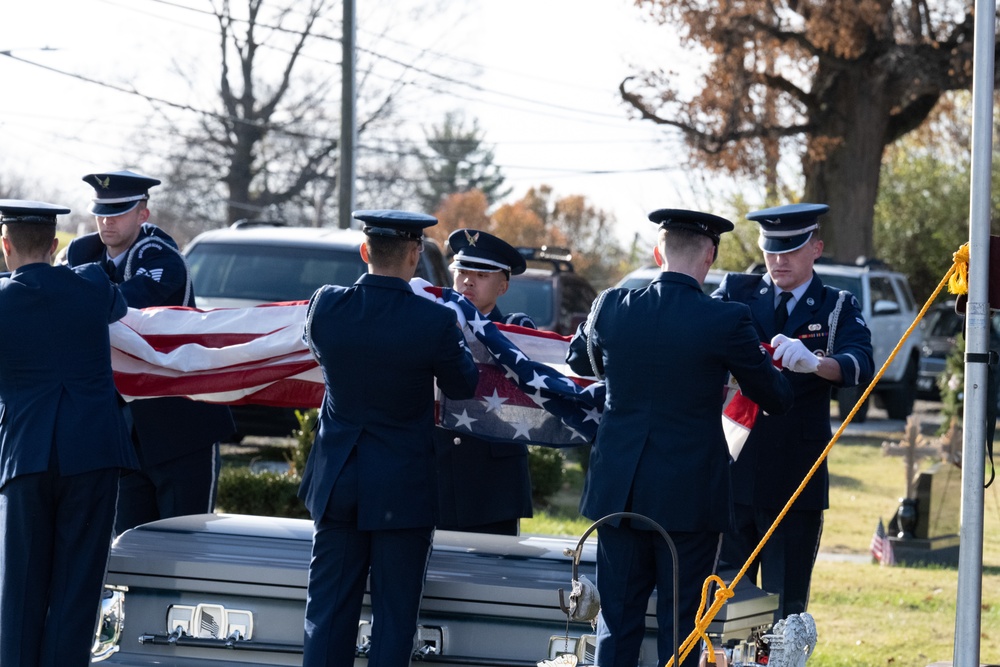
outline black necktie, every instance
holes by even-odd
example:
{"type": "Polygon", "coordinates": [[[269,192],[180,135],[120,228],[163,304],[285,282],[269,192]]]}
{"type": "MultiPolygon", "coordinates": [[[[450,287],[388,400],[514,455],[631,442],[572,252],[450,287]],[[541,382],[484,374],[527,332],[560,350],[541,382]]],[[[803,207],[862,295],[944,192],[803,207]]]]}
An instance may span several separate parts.
{"type": "Polygon", "coordinates": [[[781,333],[787,321],[789,313],[788,310],[788,301],[792,298],[792,293],[787,291],[779,294],[779,302],[775,309],[775,327],[776,332],[781,333]]]}
{"type": "Polygon", "coordinates": [[[116,267],[114,261],[109,258],[106,262],[106,270],[111,280],[114,281],[116,278],[116,267]]]}

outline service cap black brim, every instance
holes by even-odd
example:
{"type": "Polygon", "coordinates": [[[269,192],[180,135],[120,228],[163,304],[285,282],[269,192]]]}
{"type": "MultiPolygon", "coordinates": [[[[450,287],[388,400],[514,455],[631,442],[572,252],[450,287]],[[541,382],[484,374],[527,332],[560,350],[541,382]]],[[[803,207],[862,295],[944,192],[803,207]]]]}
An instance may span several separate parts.
{"type": "Polygon", "coordinates": [[[707,213],[683,209],[658,209],[649,214],[648,219],[666,229],[682,229],[709,237],[717,246],[722,234],[734,230],[734,223],[722,217],[707,213]]]}
{"type": "Polygon", "coordinates": [[[818,217],[829,211],[829,205],[804,202],[773,207],[752,212],[747,215],[747,219],[756,222],[760,225],[760,234],[758,244],[762,251],[771,254],[780,254],[794,251],[804,246],[819,227],[818,217]]]}
{"type": "Polygon", "coordinates": [[[770,254],[781,254],[797,250],[805,245],[813,235],[813,230],[805,233],[787,237],[775,237],[760,235],[758,239],[758,245],[761,250],[770,254]]]}
{"type": "Polygon", "coordinates": [[[510,275],[518,275],[526,271],[526,260],[518,250],[505,241],[496,236],[479,230],[462,228],[449,234],[448,245],[456,255],[449,269],[454,270],[458,269],[485,273],[504,272],[510,275]]]}
{"type": "Polygon", "coordinates": [[[382,210],[358,210],[353,212],[351,216],[363,223],[362,230],[366,235],[371,236],[417,240],[423,239],[423,229],[437,224],[437,219],[429,215],[406,211],[384,209],[382,210]]]}
{"type": "Polygon", "coordinates": [[[90,213],[99,217],[114,217],[126,214],[135,208],[139,202],[149,198],[148,190],[160,184],[161,180],[128,170],[97,173],[85,175],[82,180],[94,188],[93,202],[88,209],[90,213]]]}
{"type": "Polygon", "coordinates": [[[57,216],[71,213],[69,208],[38,201],[11,199],[0,199],[0,224],[18,224],[27,223],[56,225],[57,216]]]}
{"type": "Polygon", "coordinates": [[[93,215],[99,217],[114,217],[126,214],[137,207],[140,200],[117,203],[103,203],[93,202],[89,208],[89,212],[93,215]]]}

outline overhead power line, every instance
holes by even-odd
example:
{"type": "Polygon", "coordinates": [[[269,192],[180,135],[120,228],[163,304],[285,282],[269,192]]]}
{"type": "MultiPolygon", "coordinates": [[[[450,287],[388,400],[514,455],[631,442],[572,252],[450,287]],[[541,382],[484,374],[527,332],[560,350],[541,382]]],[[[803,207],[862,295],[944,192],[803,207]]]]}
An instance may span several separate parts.
{"type": "MultiPolygon", "coordinates": [[[[615,114],[543,101],[507,92],[490,89],[480,85],[436,72],[359,45],[357,51],[400,67],[407,71],[416,72],[444,82],[470,89],[476,92],[498,96],[555,110],[600,118],[620,120],[621,116],[615,114]]],[[[215,12],[167,0],[145,0],[148,2],[167,6],[203,15],[215,17],[215,12]]],[[[304,36],[302,31],[256,21],[257,26],[298,37],[304,36]]],[[[327,41],[340,45],[342,40],[338,37],[323,33],[311,33],[310,37],[320,41],[327,41]]],[[[454,60],[485,69],[482,64],[451,58],[454,60]]],[[[101,1],[123,7],[133,8],[132,4],[124,5],[108,0],[101,1]]],[[[437,54],[436,52],[407,44],[409,48],[437,54]]],[[[245,19],[232,18],[235,22],[248,23],[245,19]]],[[[416,86],[427,87],[425,83],[413,82],[416,86]]],[[[405,41],[389,40],[406,45],[405,41]]]]}
{"type": "Polygon", "coordinates": [[[70,72],[34,61],[15,55],[10,51],[0,51],[0,56],[4,56],[19,62],[67,77],[122,93],[139,97],[153,104],[159,104],[180,110],[194,113],[224,122],[247,125],[264,129],[292,137],[307,139],[330,139],[326,136],[297,131],[278,125],[247,120],[216,112],[198,108],[188,104],[180,103],[147,94],[133,88],[98,80],[78,73],[70,72]]]}

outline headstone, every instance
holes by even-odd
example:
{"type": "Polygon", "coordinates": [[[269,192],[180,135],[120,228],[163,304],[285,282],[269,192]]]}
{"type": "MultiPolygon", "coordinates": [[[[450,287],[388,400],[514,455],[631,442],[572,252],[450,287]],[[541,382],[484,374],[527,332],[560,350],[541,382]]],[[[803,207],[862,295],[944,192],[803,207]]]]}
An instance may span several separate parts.
{"type": "Polygon", "coordinates": [[[947,463],[938,463],[930,469],[918,474],[916,486],[916,496],[918,503],[917,523],[915,530],[915,537],[928,539],[958,534],[960,525],[961,497],[962,486],[961,471],[957,466],[947,463]]]}
{"type": "MultiPolygon", "coordinates": [[[[961,490],[961,469],[950,463],[942,462],[918,474],[914,486],[914,497],[916,508],[916,520],[913,530],[913,537],[890,536],[896,562],[902,564],[933,563],[947,565],[957,565],[958,561],[961,490]]],[[[898,525],[889,527],[894,534],[898,525]]]]}

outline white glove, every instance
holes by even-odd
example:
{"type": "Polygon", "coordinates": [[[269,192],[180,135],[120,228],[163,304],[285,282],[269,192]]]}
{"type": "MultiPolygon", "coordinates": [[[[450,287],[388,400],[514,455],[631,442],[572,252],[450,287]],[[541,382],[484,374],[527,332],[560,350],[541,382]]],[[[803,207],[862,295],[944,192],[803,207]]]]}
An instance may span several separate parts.
{"type": "Polygon", "coordinates": [[[435,285],[419,277],[414,277],[409,281],[409,285],[412,291],[417,295],[445,306],[453,310],[457,316],[459,327],[463,329],[466,327],[466,319],[462,308],[456,303],[448,301],[443,301],[430,292],[425,289],[435,285]]]}
{"type": "Polygon", "coordinates": [[[409,285],[412,291],[417,295],[428,299],[432,301],[437,301],[437,297],[433,294],[427,291],[426,288],[435,286],[433,284],[422,278],[418,277],[414,277],[409,281],[409,285]]]}
{"type": "Polygon", "coordinates": [[[793,372],[802,373],[814,373],[819,367],[820,359],[814,354],[798,339],[791,339],[779,333],[772,339],[771,344],[775,349],[773,357],[776,361],[780,361],[783,367],[793,372]]]}

